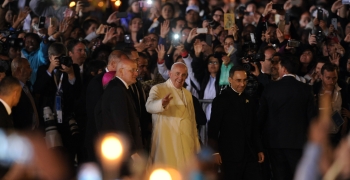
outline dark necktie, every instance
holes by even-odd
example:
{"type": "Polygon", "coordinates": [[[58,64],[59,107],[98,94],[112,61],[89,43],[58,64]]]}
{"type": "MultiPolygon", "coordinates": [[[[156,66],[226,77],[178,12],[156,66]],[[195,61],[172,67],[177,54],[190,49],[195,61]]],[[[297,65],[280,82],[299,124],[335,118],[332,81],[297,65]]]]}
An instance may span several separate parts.
{"type": "Polygon", "coordinates": [[[141,116],[141,109],[140,96],[138,89],[136,85],[137,84],[133,84],[129,86],[134,95],[136,95],[138,103],[138,107],[137,108],[140,112],[139,112],[141,116]]]}

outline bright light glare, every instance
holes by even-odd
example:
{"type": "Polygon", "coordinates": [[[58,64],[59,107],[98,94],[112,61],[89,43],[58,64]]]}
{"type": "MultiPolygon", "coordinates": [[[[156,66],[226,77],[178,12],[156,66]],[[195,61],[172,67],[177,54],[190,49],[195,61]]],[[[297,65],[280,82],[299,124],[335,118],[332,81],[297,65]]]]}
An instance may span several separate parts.
{"type": "Polygon", "coordinates": [[[115,160],[120,157],[123,151],[123,148],[121,143],[119,139],[115,137],[111,136],[104,138],[101,144],[101,150],[103,157],[104,157],[109,160],[115,160]]]}
{"type": "Polygon", "coordinates": [[[71,3],[70,1],[69,7],[74,7],[76,4],[75,0],[74,2],[73,0],[71,3]]]}
{"type": "Polygon", "coordinates": [[[120,0],[116,0],[118,1],[115,1],[115,5],[119,7],[121,5],[121,1],[120,0]]]}
{"type": "Polygon", "coordinates": [[[154,170],[150,176],[150,179],[148,180],[172,180],[171,176],[169,172],[163,169],[157,169],[155,170],[154,170]]]}
{"type": "Polygon", "coordinates": [[[99,7],[103,7],[104,6],[104,2],[100,1],[98,4],[99,7]]]}
{"type": "Polygon", "coordinates": [[[147,0],[147,4],[151,5],[152,4],[152,0],[147,0]]]}
{"type": "Polygon", "coordinates": [[[102,180],[102,175],[100,171],[98,166],[94,163],[86,163],[82,165],[78,174],[78,180],[102,180]]]}
{"type": "Polygon", "coordinates": [[[174,39],[178,39],[179,37],[178,33],[177,35],[176,33],[174,36],[174,39]]]}

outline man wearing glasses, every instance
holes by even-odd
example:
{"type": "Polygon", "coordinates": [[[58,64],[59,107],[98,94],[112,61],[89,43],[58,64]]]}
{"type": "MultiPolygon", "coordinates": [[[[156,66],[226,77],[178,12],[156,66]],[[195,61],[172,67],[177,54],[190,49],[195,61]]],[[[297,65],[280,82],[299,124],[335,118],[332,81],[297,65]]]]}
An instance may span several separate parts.
{"type": "Polygon", "coordinates": [[[95,109],[95,117],[100,121],[96,121],[97,128],[99,133],[113,132],[121,134],[124,134],[130,143],[130,147],[129,155],[131,155],[133,159],[137,157],[140,152],[143,148],[140,129],[140,125],[138,113],[137,113],[135,108],[135,104],[129,90],[132,84],[136,83],[136,79],[138,75],[137,67],[137,63],[135,61],[128,59],[121,59],[117,66],[116,73],[116,78],[110,81],[101,98],[95,109]]]}

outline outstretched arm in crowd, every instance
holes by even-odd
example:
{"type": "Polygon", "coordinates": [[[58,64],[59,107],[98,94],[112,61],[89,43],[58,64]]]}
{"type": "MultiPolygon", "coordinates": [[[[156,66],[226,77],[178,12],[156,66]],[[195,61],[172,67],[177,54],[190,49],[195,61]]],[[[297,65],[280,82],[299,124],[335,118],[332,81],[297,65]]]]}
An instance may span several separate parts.
{"type": "Polygon", "coordinates": [[[165,49],[164,45],[160,44],[159,46],[158,44],[158,48],[157,50],[158,56],[157,65],[159,74],[166,80],[169,78],[169,71],[166,66],[165,63],[165,59],[164,61],[165,55],[165,49]]]}
{"type": "Polygon", "coordinates": [[[62,21],[64,17],[64,12],[67,8],[67,6],[62,6],[57,4],[51,5],[45,1],[39,0],[31,0],[29,4],[30,9],[38,16],[52,17],[56,17],[59,21],[62,21]]]}

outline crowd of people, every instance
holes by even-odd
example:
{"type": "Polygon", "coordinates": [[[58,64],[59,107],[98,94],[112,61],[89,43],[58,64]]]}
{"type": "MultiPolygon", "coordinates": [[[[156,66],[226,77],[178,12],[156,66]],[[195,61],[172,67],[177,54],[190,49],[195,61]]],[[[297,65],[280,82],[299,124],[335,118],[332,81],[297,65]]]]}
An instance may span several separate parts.
{"type": "MultiPolygon", "coordinates": [[[[350,23],[349,2],[340,0],[217,0],[121,1],[114,1],[10,0],[3,0],[0,10],[0,127],[7,132],[25,132],[46,138],[46,147],[64,157],[68,174],[64,178],[74,178],[78,167],[88,162],[101,163],[100,156],[96,150],[96,140],[106,133],[111,132],[124,135],[130,147],[119,174],[122,177],[132,177],[133,172],[127,165],[146,157],[149,166],[156,165],[173,168],[181,172],[188,168],[194,157],[205,162],[197,167],[203,178],[226,179],[278,180],[287,179],[318,179],[336,174],[332,178],[350,179],[350,165],[348,140],[350,111],[349,81],[350,75],[350,23]],[[328,97],[329,103],[321,103],[328,97]],[[334,161],[338,166],[331,166],[334,161]]],[[[41,173],[12,173],[11,168],[18,169],[17,162],[6,168],[0,168],[0,176],[8,179],[29,177],[38,178],[41,173]]]]}

